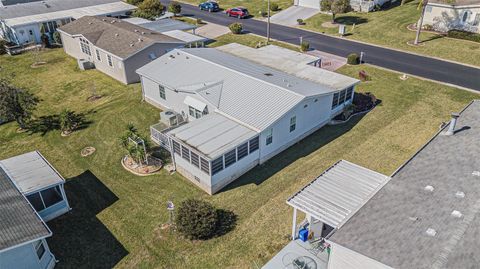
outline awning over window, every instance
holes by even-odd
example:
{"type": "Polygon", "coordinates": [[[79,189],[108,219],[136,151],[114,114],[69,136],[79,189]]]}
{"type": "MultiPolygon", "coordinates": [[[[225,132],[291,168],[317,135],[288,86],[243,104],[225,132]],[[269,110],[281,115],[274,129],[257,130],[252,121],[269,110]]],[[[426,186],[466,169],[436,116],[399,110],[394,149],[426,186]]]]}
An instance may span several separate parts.
{"type": "Polygon", "coordinates": [[[196,99],[189,96],[187,96],[184,101],[185,104],[194,108],[199,111],[203,112],[207,105],[204,103],[196,99]]]}

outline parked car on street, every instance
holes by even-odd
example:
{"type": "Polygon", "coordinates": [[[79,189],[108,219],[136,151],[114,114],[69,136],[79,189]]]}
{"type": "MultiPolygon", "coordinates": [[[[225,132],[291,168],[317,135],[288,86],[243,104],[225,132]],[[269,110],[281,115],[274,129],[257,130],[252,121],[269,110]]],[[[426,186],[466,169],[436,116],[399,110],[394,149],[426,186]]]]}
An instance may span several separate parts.
{"type": "Polygon", "coordinates": [[[209,1],[199,4],[200,11],[201,10],[206,10],[210,12],[214,12],[219,11],[219,7],[218,3],[209,1]]]}
{"type": "Polygon", "coordinates": [[[230,8],[226,10],[226,14],[231,17],[237,17],[237,18],[241,19],[245,18],[249,16],[249,13],[247,9],[242,7],[233,7],[235,8],[230,8]]]}

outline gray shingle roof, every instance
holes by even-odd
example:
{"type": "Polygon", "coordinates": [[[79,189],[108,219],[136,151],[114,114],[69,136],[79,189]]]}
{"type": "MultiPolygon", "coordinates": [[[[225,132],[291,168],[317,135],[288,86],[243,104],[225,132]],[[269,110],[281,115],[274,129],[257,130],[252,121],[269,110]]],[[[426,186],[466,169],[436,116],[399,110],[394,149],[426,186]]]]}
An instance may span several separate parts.
{"type": "Polygon", "coordinates": [[[47,0],[43,1],[37,1],[18,4],[6,6],[0,8],[0,19],[6,19],[48,13],[72,9],[103,4],[117,2],[120,0],[47,0]]]}
{"type": "Polygon", "coordinates": [[[202,48],[200,49],[178,49],[164,55],[137,70],[140,75],[147,77],[173,90],[188,91],[195,92],[223,113],[232,117],[257,131],[261,131],[268,127],[305,98],[330,93],[338,90],[304,79],[295,76],[212,48],[202,48]]]}
{"type": "Polygon", "coordinates": [[[0,167],[0,251],[7,249],[32,240],[48,237],[51,233],[47,226],[40,218],[25,198],[16,187],[6,174],[4,170],[0,167]]]}
{"type": "Polygon", "coordinates": [[[155,43],[176,43],[181,44],[185,43],[179,40],[121,20],[109,17],[84,16],[84,17],[58,28],[62,31],[70,35],[82,35],[96,46],[121,58],[125,58],[155,43]]]}
{"type": "Polygon", "coordinates": [[[340,229],[330,239],[334,242],[395,268],[478,268],[480,260],[480,101],[473,101],[461,114],[457,126],[461,131],[452,136],[437,135],[404,166],[392,178],[383,188],[340,229]],[[463,216],[458,219],[451,215],[454,210],[460,211],[463,216]],[[430,228],[436,231],[436,236],[430,236],[425,232],[430,228]],[[463,192],[466,197],[460,198],[456,192],[463,192]],[[425,186],[433,186],[433,191],[426,190],[425,186]]]}

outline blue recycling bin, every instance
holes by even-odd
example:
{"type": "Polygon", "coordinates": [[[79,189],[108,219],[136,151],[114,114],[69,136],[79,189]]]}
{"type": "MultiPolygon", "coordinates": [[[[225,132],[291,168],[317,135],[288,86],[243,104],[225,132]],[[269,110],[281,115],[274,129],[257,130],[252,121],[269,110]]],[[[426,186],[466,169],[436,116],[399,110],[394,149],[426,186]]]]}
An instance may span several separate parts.
{"type": "Polygon", "coordinates": [[[301,229],[300,231],[299,229],[298,235],[300,240],[303,240],[301,241],[306,242],[308,239],[308,230],[306,229],[301,229]]]}

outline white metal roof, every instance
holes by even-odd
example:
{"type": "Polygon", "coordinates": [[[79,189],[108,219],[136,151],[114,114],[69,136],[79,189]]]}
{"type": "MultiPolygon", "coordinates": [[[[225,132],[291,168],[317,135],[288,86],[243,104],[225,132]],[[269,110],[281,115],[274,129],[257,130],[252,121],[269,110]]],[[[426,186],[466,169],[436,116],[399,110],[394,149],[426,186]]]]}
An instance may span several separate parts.
{"type": "Polygon", "coordinates": [[[76,19],[80,18],[84,16],[94,16],[103,15],[127,11],[135,9],[136,7],[132,5],[126,3],[122,1],[116,2],[96,5],[77,8],[62,10],[31,15],[26,16],[16,17],[5,19],[6,24],[12,26],[29,25],[27,24],[39,23],[47,21],[57,20],[65,18],[72,18],[76,19]]]}
{"type": "Polygon", "coordinates": [[[47,187],[59,184],[64,182],[64,180],[48,162],[38,151],[34,151],[3,160],[0,161],[0,165],[15,183],[22,193],[27,194],[43,189],[47,187]]]}
{"type": "Polygon", "coordinates": [[[199,49],[176,49],[162,56],[137,70],[138,74],[149,78],[173,90],[177,90],[187,87],[191,92],[193,84],[198,86],[197,93],[203,98],[223,113],[258,131],[264,130],[307,97],[329,94],[338,90],[286,73],[212,48],[203,48],[199,49]],[[218,82],[207,88],[205,83],[218,82]]]}
{"type": "Polygon", "coordinates": [[[179,30],[170,30],[172,31],[168,31],[162,32],[163,34],[180,40],[183,41],[188,44],[189,43],[200,42],[205,41],[208,39],[194,34],[193,34],[179,30]]]}
{"type": "Polygon", "coordinates": [[[317,178],[287,200],[288,204],[304,212],[309,214],[334,228],[339,228],[389,181],[390,177],[384,175],[344,160],[341,160],[328,169],[317,178]]]}
{"type": "Polygon", "coordinates": [[[231,43],[226,45],[218,47],[218,49],[250,60],[282,71],[319,84],[332,89],[341,90],[352,85],[359,83],[357,79],[317,67],[310,64],[320,59],[314,56],[273,45],[266,46],[256,49],[243,45],[235,43],[231,43]]]}
{"type": "Polygon", "coordinates": [[[207,157],[213,159],[236,147],[241,143],[247,141],[257,135],[256,132],[224,116],[217,113],[212,113],[169,131],[168,134],[174,137],[187,145],[203,154],[207,157]]]}

